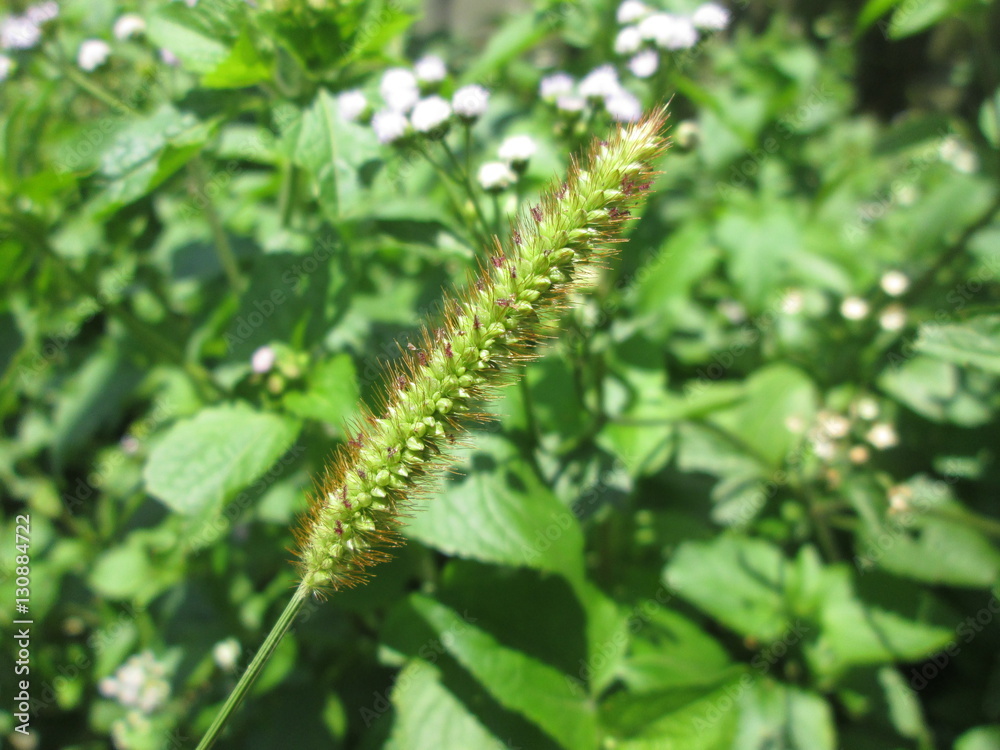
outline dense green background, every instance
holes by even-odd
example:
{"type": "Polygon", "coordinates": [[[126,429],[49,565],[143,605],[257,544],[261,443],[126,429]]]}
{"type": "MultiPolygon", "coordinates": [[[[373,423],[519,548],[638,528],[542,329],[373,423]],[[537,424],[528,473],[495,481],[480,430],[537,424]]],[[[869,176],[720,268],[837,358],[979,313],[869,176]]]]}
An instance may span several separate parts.
{"type": "MultiPolygon", "coordinates": [[[[998,377],[1000,373],[1000,93],[1000,11],[978,0],[736,4],[730,28],[670,57],[652,79],[622,78],[647,107],[670,96],[674,145],[622,252],[563,316],[527,371],[526,388],[508,387],[462,457],[461,474],[424,499],[405,530],[408,542],[368,585],[311,608],[279,650],[223,744],[228,747],[592,750],[1000,748],[998,377]],[[897,270],[911,282],[896,300],[879,287],[884,273],[897,270]],[[869,309],[859,320],[840,314],[843,301],[857,296],[869,309]]],[[[471,165],[493,158],[503,136],[527,132],[540,144],[519,192],[526,201],[565,169],[572,149],[611,126],[604,112],[569,130],[537,94],[540,76],[558,68],[580,77],[614,56],[615,5],[547,2],[498,22],[486,40],[421,25],[417,2],[185,2],[69,0],[0,87],[0,475],[3,479],[0,614],[14,620],[14,515],[31,513],[33,738],[38,748],[107,748],[192,747],[290,595],[292,530],[312,482],[362,400],[374,401],[380,366],[483,252],[470,239],[468,206],[453,207],[443,182],[421,157],[377,145],[370,128],[341,119],[333,97],[348,87],[376,91],[382,71],[436,50],[452,69],[444,90],[475,81],[493,90],[488,112],[472,131],[471,165]],[[143,651],[162,663],[169,696],[146,714],[111,699],[98,685],[143,651]],[[73,65],[81,40],[96,36],[112,44],[108,63],[86,74],[73,65]],[[143,15],[147,33],[119,42],[110,27],[124,10],[143,15]],[[243,649],[237,668],[213,657],[214,646],[233,637],[243,649]],[[251,354],[268,344],[278,355],[269,374],[251,371],[251,354]],[[180,64],[163,64],[158,49],[172,49],[180,64]]],[[[14,665],[3,660],[4,701],[14,665]]],[[[0,731],[15,725],[5,701],[0,731]]]]}

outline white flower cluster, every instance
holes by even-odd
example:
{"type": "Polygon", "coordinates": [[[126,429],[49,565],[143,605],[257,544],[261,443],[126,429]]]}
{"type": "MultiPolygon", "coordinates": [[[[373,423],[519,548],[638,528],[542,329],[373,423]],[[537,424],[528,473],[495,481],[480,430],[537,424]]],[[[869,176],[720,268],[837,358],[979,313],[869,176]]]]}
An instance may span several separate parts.
{"type": "Polygon", "coordinates": [[[113,676],[103,678],[99,684],[99,691],[105,697],[117,700],[120,704],[128,708],[136,708],[145,714],[152,714],[166,701],[170,694],[170,686],[166,678],[166,667],[155,659],[154,655],[149,651],[145,651],[140,654],[130,657],[116,672],[113,676]]]}
{"type": "Polygon", "coordinates": [[[11,50],[19,50],[30,49],[36,46],[41,39],[43,25],[57,17],[59,13],[58,4],[53,0],[28,7],[22,15],[11,15],[0,21],[0,49],[11,50]]]}
{"type": "Polygon", "coordinates": [[[633,122],[639,119],[642,113],[642,105],[638,98],[623,87],[613,66],[609,65],[602,65],[592,71],[578,83],[568,74],[560,72],[545,77],[541,80],[539,92],[542,99],[553,104],[561,112],[567,115],[576,115],[582,112],[590,105],[601,106],[618,122],[633,122]]]}
{"type": "Polygon", "coordinates": [[[113,27],[113,33],[116,39],[122,41],[140,35],[146,31],[146,23],[142,17],[133,13],[128,13],[121,16],[117,19],[113,27]]]}
{"type": "Polygon", "coordinates": [[[87,39],[82,42],[79,48],[77,56],[77,64],[84,71],[91,72],[105,63],[111,52],[111,48],[108,43],[100,39],[87,39]]]}
{"type": "Polygon", "coordinates": [[[375,111],[364,92],[357,89],[345,91],[338,95],[338,109],[344,118],[351,121],[370,122],[379,142],[383,144],[398,143],[411,133],[433,138],[442,138],[447,131],[454,115],[469,125],[485,112],[490,93],[480,85],[467,85],[455,91],[450,101],[435,93],[447,77],[447,67],[440,57],[428,54],[416,62],[412,70],[400,67],[389,69],[383,73],[379,86],[379,94],[385,106],[375,111]]]}
{"type": "Polygon", "coordinates": [[[480,186],[486,191],[492,193],[499,193],[515,184],[520,174],[524,172],[530,160],[537,150],[537,145],[532,137],[525,135],[514,135],[506,138],[501,144],[498,150],[499,161],[492,161],[482,164],[477,175],[480,186]]]}
{"type": "Polygon", "coordinates": [[[833,462],[840,456],[845,456],[853,464],[864,464],[870,457],[870,447],[879,450],[885,450],[898,445],[899,439],[893,424],[887,421],[877,421],[880,409],[874,398],[867,396],[857,399],[851,406],[849,415],[830,410],[821,410],[807,431],[803,419],[796,417],[786,421],[786,427],[793,432],[804,432],[815,456],[825,462],[833,462]]]}
{"type": "MultiPolygon", "coordinates": [[[[901,330],[906,326],[908,318],[906,309],[900,302],[893,302],[880,311],[878,319],[880,327],[886,331],[893,332],[901,330]]],[[[880,285],[885,294],[890,297],[901,297],[910,287],[910,278],[899,270],[891,270],[882,275],[880,285]]],[[[865,319],[871,312],[869,303],[863,298],[856,296],[849,296],[844,299],[840,306],[840,313],[846,319],[852,321],[859,321],[865,319]]]]}
{"type": "Polygon", "coordinates": [[[624,0],[618,8],[616,16],[618,23],[622,25],[615,39],[614,48],[618,55],[630,57],[628,64],[630,71],[639,78],[647,78],[654,74],[659,66],[659,50],[674,52],[691,48],[697,44],[700,33],[722,30],[726,28],[730,19],[730,12],[719,3],[709,2],[700,5],[690,16],[662,11],[650,7],[639,0],[624,0]]]}

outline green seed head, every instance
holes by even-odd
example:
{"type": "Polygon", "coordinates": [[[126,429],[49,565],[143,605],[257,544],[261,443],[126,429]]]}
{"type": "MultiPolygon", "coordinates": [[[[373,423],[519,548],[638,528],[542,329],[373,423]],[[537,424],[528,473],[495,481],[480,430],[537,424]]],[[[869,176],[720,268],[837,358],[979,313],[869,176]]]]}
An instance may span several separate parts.
{"type": "Polygon", "coordinates": [[[304,529],[298,532],[300,567],[305,587],[314,591],[350,585],[362,579],[368,567],[387,558],[380,548],[395,543],[399,512],[428,479],[439,472],[457,433],[461,434],[476,415],[475,405],[491,394],[544,325],[538,314],[564,303],[575,279],[600,255],[610,253],[609,244],[632,207],[642,199],[652,175],[651,163],[667,147],[662,132],[667,114],[662,109],[591,147],[583,169],[574,163],[567,179],[513,225],[511,246],[498,248],[472,285],[445,302],[444,309],[451,311],[439,327],[425,329],[421,346],[408,345],[401,372],[386,373],[386,403],[382,415],[366,415],[363,431],[341,448],[330,467],[304,529]]]}

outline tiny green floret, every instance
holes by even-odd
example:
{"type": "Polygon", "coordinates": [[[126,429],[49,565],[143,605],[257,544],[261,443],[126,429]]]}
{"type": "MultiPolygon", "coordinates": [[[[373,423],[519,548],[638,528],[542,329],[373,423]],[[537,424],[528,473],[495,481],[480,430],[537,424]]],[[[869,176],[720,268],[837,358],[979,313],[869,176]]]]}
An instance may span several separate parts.
{"type": "Polygon", "coordinates": [[[388,366],[383,404],[378,413],[366,415],[326,470],[305,525],[297,535],[303,588],[313,593],[354,584],[364,577],[366,569],[388,557],[383,548],[396,544],[399,513],[445,464],[451,447],[472,421],[484,418],[475,407],[490,397],[543,329],[541,313],[564,302],[581,272],[593,267],[601,256],[609,254],[621,225],[649,187],[653,162],[668,145],[662,133],[667,114],[662,109],[634,124],[620,128],[606,141],[595,141],[581,166],[573,162],[567,179],[514,223],[509,246],[497,246],[472,283],[445,303],[446,315],[438,328],[425,328],[420,346],[407,345],[400,364],[388,366]]]}

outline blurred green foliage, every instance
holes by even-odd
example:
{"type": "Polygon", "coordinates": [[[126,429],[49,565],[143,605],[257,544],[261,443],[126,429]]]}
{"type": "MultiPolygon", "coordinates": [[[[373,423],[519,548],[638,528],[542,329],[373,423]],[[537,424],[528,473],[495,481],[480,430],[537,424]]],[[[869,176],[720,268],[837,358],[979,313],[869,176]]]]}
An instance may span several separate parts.
{"type": "Polygon", "coordinates": [[[1000,375],[1000,55],[1000,11],[980,0],[923,0],[735,5],[727,28],[661,57],[655,74],[638,79],[615,52],[617,7],[598,0],[541,1],[478,38],[433,29],[418,2],[65,0],[32,46],[5,50],[0,95],[0,474],[3,480],[0,609],[5,626],[16,618],[15,518],[30,513],[31,736],[22,737],[10,702],[0,708],[0,728],[15,748],[193,747],[281,609],[295,580],[287,549],[310,486],[362,401],[376,404],[381,367],[436,309],[443,287],[462,279],[480,258],[473,199],[497,226],[565,170],[573,150],[613,125],[598,105],[576,121],[538,97],[539,80],[559,69],[579,78],[609,62],[646,108],[671,97],[673,146],[620,254],[540,343],[522,388],[510,388],[460,459],[461,471],[412,513],[405,545],[368,585],[309,607],[234,720],[225,747],[660,749],[1000,748],[998,379],[1000,375]],[[447,98],[464,83],[490,88],[489,108],[464,141],[458,124],[446,138],[472,173],[509,134],[530,134],[539,146],[524,175],[495,205],[477,188],[459,195],[417,148],[381,145],[370,127],[341,113],[336,95],[358,87],[374,102],[383,71],[437,51],[452,71],[438,86],[447,98]],[[109,56],[94,66],[77,54],[86,39],[105,40],[109,56]],[[111,33],[122,13],[137,13],[145,28],[130,35],[111,33]]]}

